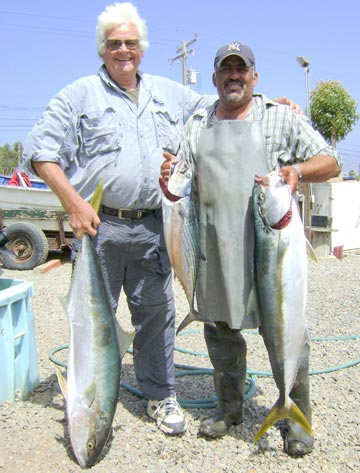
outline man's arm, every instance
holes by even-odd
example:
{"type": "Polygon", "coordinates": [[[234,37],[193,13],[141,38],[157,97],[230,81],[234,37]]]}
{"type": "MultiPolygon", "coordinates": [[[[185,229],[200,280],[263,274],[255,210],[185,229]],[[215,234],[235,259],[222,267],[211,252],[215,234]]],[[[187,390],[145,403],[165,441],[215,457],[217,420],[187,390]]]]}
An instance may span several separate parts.
{"type": "Polygon", "coordinates": [[[286,181],[290,186],[293,192],[295,192],[299,181],[311,183],[318,183],[323,182],[333,177],[339,176],[340,168],[335,158],[331,156],[319,154],[305,161],[296,164],[296,166],[292,165],[282,167],[279,172],[279,175],[283,176],[286,181]]]}
{"type": "Polygon", "coordinates": [[[59,165],[53,162],[42,162],[32,161],[32,166],[38,174],[46,183],[58,197],[68,214],[69,219],[69,223],[77,239],[81,239],[84,233],[87,233],[91,236],[96,236],[96,229],[100,222],[98,216],[90,204],[84,200],[72,186],[59,165]]]}
{"type": "Polygon", "coordinates": [[[290,99],[285,96],[281,97],[278,97],[271,99],[275,102],[281,104],[286,105],[292,110],[299,114],[302,114],[302,110],[301,107],[290,99]]]}

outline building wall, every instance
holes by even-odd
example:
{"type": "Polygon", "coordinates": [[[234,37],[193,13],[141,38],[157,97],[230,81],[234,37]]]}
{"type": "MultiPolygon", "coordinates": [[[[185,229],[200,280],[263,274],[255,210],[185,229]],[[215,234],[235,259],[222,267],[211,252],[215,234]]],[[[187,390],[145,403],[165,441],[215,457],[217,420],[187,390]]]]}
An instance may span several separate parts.
{"type": "MultiPolygon", "coordinates": [[[[312,211],[312,216],[322,216],[328,218],[328,233],[329,249],[332,253],[335,247],[342,246],[344,250],[360,249],[360,182],[353,180],[346,181],[337,179],[323,183],[313,184],[314,205],[312,211]]],[[[311,219],[317,223],[322,219],[311,219]]],[[[325,227],[323,233],[327,233],[325,227]]]]}

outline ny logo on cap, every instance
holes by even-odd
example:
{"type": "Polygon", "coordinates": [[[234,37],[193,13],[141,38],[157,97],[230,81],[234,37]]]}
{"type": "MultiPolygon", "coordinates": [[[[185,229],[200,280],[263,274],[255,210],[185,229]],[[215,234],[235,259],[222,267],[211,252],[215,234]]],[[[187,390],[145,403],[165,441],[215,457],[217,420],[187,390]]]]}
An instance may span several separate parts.
{"type": "Polygon", "coordinates": [[[228,47],[228,51],[240,51],[240,43],[236,42],[231,42],[233,43],[229,43],[228,47]]]}

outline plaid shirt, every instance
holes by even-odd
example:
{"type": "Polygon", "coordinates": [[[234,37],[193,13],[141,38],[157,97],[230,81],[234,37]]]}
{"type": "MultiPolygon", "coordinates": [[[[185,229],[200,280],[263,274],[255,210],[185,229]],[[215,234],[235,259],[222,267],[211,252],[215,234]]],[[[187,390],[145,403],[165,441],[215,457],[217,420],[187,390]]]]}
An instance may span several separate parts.
{"type": "MultiPolygon", "coordinates": [[[[285,105],[281,105],[272,101],[262,94],[255,94],[253,111],[244,120],[263,120],[263,129],[266,158],[272,170],[278,169],[282,166],[305,161],[318,154],[328,155],[335,158],[341,169],[342,163],[341,156],[325,141],[321,134],[312,128],[306,116],[297,114],[285,105]]],[[[193,168],[193,158],[197,153],[198,141],[201,129],[206,126],[211,127],[218,121],[215,115],[217,103],[192,115],[183,130],[183,137],[178,155],[181,161],[178,168],[181,173],[193,168]]]]}

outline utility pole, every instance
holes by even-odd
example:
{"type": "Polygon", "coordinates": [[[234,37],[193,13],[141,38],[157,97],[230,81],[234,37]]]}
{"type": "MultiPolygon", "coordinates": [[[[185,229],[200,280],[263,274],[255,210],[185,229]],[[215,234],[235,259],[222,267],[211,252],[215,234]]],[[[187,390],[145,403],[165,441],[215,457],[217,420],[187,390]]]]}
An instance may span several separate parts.
{"type": "Polygon", "coordinates": [[[178,55],[170,59],[171,63],[177,60],[181,59],[182,63],[182,68],[183,84],[186,85],[188,84],[187,71],[186,63],[187,57],[190,54],[194,54],[194,50],[193,49],[189,50],[187,49],[188,47],[189,46],[197,41],[198,33],[194,33],[194,35],[193,39],[187,42],[184,39],[181,46],[177,46],[177,51],[178,55]]]}

